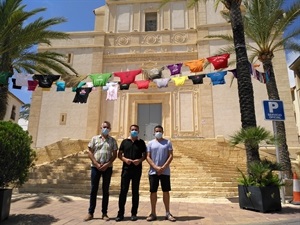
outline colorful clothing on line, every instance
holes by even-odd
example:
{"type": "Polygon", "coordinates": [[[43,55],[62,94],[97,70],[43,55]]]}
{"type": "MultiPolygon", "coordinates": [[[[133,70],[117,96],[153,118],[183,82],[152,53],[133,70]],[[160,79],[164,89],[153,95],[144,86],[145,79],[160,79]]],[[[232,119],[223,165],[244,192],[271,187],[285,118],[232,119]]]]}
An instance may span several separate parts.
{"type": "Polygon", "coordinates": [[[8,79],[13,76],[13,73],[9,72],[0,72],[0,84],[5,85],[9,84],[8,83],[8,79]]]}
{"type": "Polygon", "coordinates": [[[117,100],[118,92],[118,87],[119,87],[117,83],[113,83],[115,84],[110,84],[108,87],[106,100],[117,100]]]}
{"type": "Polygon", "coordinates": [[[188,78],[188,76],[183,76],[179,77],[172,77],[171,79],[175,82],[175,86],[180,86],[184,85],[185,82],[188,78]]]}
{"type": "Polygon", "coordinates": [[[266,84],[269,80],[269,76],[268,71],[264,73],[256,70],[255,68],[253,71],[253,75],[254,79],[256,79],[262,83],[266,84]]]}
{"type": "Polygon", "coordinates": [[[192,75],[187,77],[192,80],[193,84],[203,84],[203,78],[206,76],[204,75],[192,75]]]}
{"type": "Polygon", "coordinates": [[[231,69],[233,70],[227,70],[232,73],[235,78],[237,78],[237,70],[235,69],[231,69]]]}
{"type": "Polygon", "coordinates": [[[60,77],[60,75],[34,75],[33,78],[34,80],[38,80],[39,84],[39,87],[46,88],[50,88],[52,86],[53,82],[59,79],[60,77]]]}
{"type": "Polygon", "coordinates": [[[64,91],[65,91],[65,87],[66,87],[65,81],[57,81],[56,83],[57,89],[56,90],[57,92],[64,91]]]}
{"type": "Polygon", "coordinates": [[[161,78],[157,79],[154,79],[153,82],[156,83],[157,87],[159,88],[168,87],[168,83],[170,80],[170,78],[161,78]]]}
{"type": "Polygon", "coordinates": [[[77,85],[76,87],[72,87],[72,92],[76,92],[76,89],[83,87],[86,83],[85,81],[80,81],[77,85]]]}
{"type": "Polygon", "coordinates": [[[28,91],[35,91],[36,88],[38,84],[38,81],[36,80],[28,80],[28,91]]]}
{"type": "Polygon", "coordinates": [[[199,72],[203,71],[203,67],[206,60],[207,59],[203,58],[201,59],[195,60],[184,62],[184,65],[189,67],[191,73],[192,72],[199,72]]]}
{"type": "Polygon", "coordinates": [[[181,70],[183,63],[176,63],[178,64],[173,64],[167,65],[167,67],[170,71],[170,75],[172,76],[174,75],[181,74],[181,70]]]}
{"type": "Polygon", "coordinates": [[[216,72],[207,74],[207,78],[208,76],[211,80],[213,85],[219,85],[224,84],[226,83],[224,78],[227,73],[227,71],[218,71],[220,72],[216,72]]]}
{"type": "Polygon", "coordinates": [[[147,69],[143,70],[143,73],[145,77],[145,79],[151,80],[161,78],[162,76],[162,72],[164,69],[164,67],[159,68],[147,69]]]}
{"type": "Polygon", "coordinates": [[[143,71],[140,69],[136,70],[132,70],[123,72],[114,72],[114,76],[119,77],[120,79],[120,83],[123,84],[130,84],[134,82],[135,81],[135,77],[143,71]]]}
{"type": "Polygon", "coordinates": [[[76,90],[76,94],[73,100],[74,103],[86,103],[90,92],[92,91],[92,88],[77,88],[76,90]]]}
{"type": "Polygon", "coordinates": [[[119,84],[120,88],[120,90],[129,90],[130,84],[119,84]]]}
{"type": "Polygon", "coordinates": [[[28,80],[32,79],[33,74],[26,74],[22,73],[18,73],[14,75],[16,79],[16,85],[21,86],[28,86],[28,80]]]}
{"type": "Polygon", "coordinates": [[[112,74],[110,73],[104,73],[102,74],[91,74],[90,73],[89,78],[92,80],[93,84],[94,87],[103,86],[105,86],[109,79],[110,77],[111,79],[112,74]]]}
{"type": "Polygon", "coordinates": [[[209,57],[207,59],[209,62],[213,64],[215,70],[221,69],[223,68],[227,68],[228,66],[228,59],[230,56],[230,54],[224,54],[220,55],[209,57]]]}
{"type": "Polygon", "coordinates": [[[149,87],[150,80],[140,80],[133,82],[137,85],[138,89],[148,89],[149,87]]]}

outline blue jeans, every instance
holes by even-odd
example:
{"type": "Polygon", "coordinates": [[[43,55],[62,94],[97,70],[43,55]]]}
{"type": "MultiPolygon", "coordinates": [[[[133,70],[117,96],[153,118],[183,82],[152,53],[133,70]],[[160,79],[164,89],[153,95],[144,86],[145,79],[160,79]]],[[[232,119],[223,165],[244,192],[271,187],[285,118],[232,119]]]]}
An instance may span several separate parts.
{"type": "Polygon", "coordinates": [[[131,214],[133,215],[137,215],[138,208],[139,204],[139,188],[142,171],[142,169],[138,169],[124,170],[123,168],[121,176],[121,190],[119,196],[119,201],[118,203],[119,207],[118,216],[122,217],[123,216],[124,216],[126,200],[128,191],[129,190],[130,182],[131,180],[132,194],[132,203],[131,214]]]}
{"type": "Polygon", "coordinates": [[[91,167],[91,184],[90,201],[90,205],[88,210],[89,214],[93,215],[96,207],[97,196],[101,175],[102,177],[102,212],[103,214],[107,214],[108,205],[109,199],[109,189],[112,173],[112,167],[107,168],[105,171],[100,171],[96,168],[95,167],[91,167]]]}

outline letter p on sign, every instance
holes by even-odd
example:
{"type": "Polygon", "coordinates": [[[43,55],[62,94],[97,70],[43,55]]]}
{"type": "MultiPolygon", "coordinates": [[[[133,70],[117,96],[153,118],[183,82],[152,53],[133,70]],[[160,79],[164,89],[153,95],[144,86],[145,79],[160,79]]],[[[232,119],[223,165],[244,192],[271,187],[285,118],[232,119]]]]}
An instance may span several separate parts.
{"type": "Polygon", "coordinates": [[[278,103],[273,101],[274,102],[268,102],[269,110],[270,113],[274,113],[274,110],[278,109],[279,105],[278,103]]]}

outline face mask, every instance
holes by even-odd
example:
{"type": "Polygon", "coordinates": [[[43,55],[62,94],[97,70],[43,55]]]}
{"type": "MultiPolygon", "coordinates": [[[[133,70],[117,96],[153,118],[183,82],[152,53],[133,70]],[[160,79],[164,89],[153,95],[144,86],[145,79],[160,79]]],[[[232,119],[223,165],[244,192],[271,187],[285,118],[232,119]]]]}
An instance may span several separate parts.
{"type": "Polygon", "coordinates": [[[137,137],[138,135],[138,131],[131,131],[131,137],[137,137]]]}
{"type": "Polygon", "coordinates": [[[161,139],[163,134],[161,133],[163,132],[155,132],[155,136],[157,139],[161,139]]]}
{"type": "Polygon", "coordinates": [[[109,133],[109,129],[107,128],[102,128],[102,134],[104,135],[108,135],[109,133]]]}

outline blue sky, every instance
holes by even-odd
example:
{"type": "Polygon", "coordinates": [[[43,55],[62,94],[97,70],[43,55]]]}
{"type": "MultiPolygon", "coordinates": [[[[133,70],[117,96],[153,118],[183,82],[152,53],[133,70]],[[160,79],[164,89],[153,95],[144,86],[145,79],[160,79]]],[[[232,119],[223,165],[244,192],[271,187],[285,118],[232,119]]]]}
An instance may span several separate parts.
{"type": "MultiPolygon", "coordinates": [[[[92,31],[94,28],[94,17],[93,10],[105,4],[105,0],[23,0],[23,4],[28,6],[26,9],[31,10],[38,8],[48,8],[45,12],[38,14],[39,18],[41,16],[45,18],[45,19],[55,17],[63,17],[67,19],[67,22],[53,27],[54,30],[61,31],[69,32],[74,31],[92,31]]],[[[31,93],[25,88],[20,89],[22,90],[11,89],[12,93],[13,93],[25,103],[30,103],[31,99],[31,93]]],[[[300,54],[298,53],[288,53],[286,58],[287,60],[287,65],[290,65],[300,54]]],[[[285,4],[288,5],[300,0],[285,0],[285,4]]],[[[292,71],[288,71],[290,75],[291,81],[291,86],[293,86],[292,71]]],[[[300,22],[300,17],[294,25],[295,26],[299,26],[300,22]]]]}

